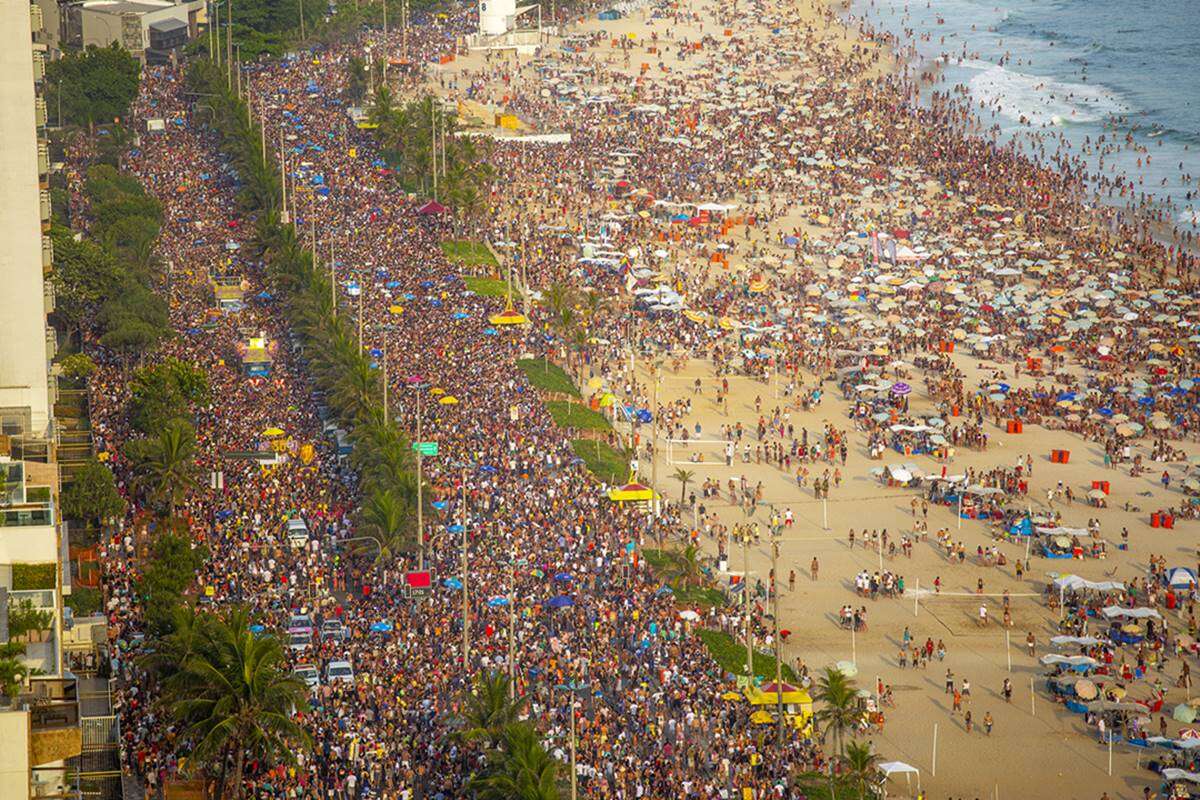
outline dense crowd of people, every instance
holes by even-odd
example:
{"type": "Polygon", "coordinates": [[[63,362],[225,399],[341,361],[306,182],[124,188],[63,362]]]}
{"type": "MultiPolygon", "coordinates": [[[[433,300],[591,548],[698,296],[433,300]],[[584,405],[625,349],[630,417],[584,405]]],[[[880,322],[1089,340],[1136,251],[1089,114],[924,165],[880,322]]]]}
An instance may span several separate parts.
{"type": "MultiPolygon", "coordinates": [[[[684,78],[658,62],[630,101],[564,103],[538,81],[554,78],[595,92],[627,84],[598,36],[545,58],[535,78],[491,57],[480,71],[439,80],[449,98],[500,103],[543,128],[571,131],[568,144],[495,143],[489,154],[499,174],[486,216],[453,222],[428,214],[379,165],[373,136],[350,121],[346,63],[367,48],[412,66],[453,54],[472,21],[467,13],[424,19],[404,33],[363,32],[361,38],[244,70],[256,117],[265,115],[266,145],[286,152],[295,227],[336,280],[341,311],[360,322],[363,347],[386,353],[393,417],[415,436],[420,401],[422,439],[439,442],[439,455],[423,463],[433,501],[424,534],[435,581],[430,592],[411,592],[404,581],[417,556],[378,566],[338,544],[356,535],[356,476],[326,430],[322,405],[305,376],[305,361],[253,242],[254,220],[238,202],[239,179],[178,67],[147,68],[134,116],[167,123],[144,134],[124,163],[165,206],[159,256],[171,263],[170,308],[176,335],[159,350],[203,368],[212,387],[212,403],[195,411],[199,467],[220,476],[190,494],[180,513],[211,554],[196,582],[202,603],[247,605],[270,630],[283,631],[295,610],[345,622],[347,639],[322,639],[293,657],[322,671],[332,659],[352,662],[354,682],[322,682],[300,714],[316,745],[293,769],[255,765],[250,787],[257,797],[456,798],[483,755],[449,737],[467,688],[482,671],[511,671],[539,728],[561,755],[574,713],[581,796],[598,798],[788,796],[788,776],[827,764],[819,743],[759,736],[746,706],[718,699],[730,684],[639,555],[642,540],[686,535],[677,507],[656,518],[608,501],[515,362],[527,352],[557,354],[563,346],[538,325],[489,328],[496,301],[473,295],[439,245],[467,230],[507,244],[512,266],[531,287],[567,280],[613,298],[590,334],[638,351],[685,353],[710,359],[720,374],[785,377],[795,406],[820,403],[821,388],[795,385],[801,365],[821,377],[837,370],[903,370],[889,362],[962,340],[997,362],[1024,365],[1031,353],[1067,350],[1075,359],[1033,390],[971,390],[941,361],[934,370],[945,409],[967,409],[975,425],[949,429],[955,445],[992,418],[1057,416],[1119,446],[1134,434],[1108,430],[1115,414],[1176,439],[1198,429],[1190,348],[1160,347],[1171,320],[1092,301],[1105,275],[1162,315],[1179,314],[1180,291],[1142,289],[1147,278],[1164,278],[1169,254],[1120,217],[1082,226],[1075,171],[1046,169],[993,142],[966,134],[962,107],[946,97],[918,107],[907,84],[887,74],[869,80],[883,57],[879,48],[838,49],[821,29],[757,1],[748,9],[778,47],[733,37],[656,35],[640,44],[702,64],[707,78],[684,78]],[[580,258],[570,234],[618,252],[637,251],[687,297],[696,320],[637,306],[626,288],[635,268],[580,258]],[[1064,329],[1024,313],[1017,294],[990,281],[997,269],[1017,264],[1070,320],[1084,309],[1127,320],[1128,336],[1100,323],[1064,329]],[[869,258],[868,229],[930,249],[925,274],[950,276],[909,287],[898,264],[869,258]],[[251,335],[276,344],[269,377],[249,377],[237,349],[251,335]],[[212,280],[227,275],[246,282],[245,306],[235,313],[215,308],[212,280]],[[231,454],[268,449],[271,428],[284,431],[287,458],[269,468],[231,454]],[[1158,358],[1137,393],[1104,369],[1158,358]],[[960,252],[999,230],[1012,234],[988,263],[960,252]],[[299,515],[313,534],[307,547],[291,548],[284,524],[299,515]],[[913,205],[913,194],[931,178],[941,182],[929,209],[913,205]],[[859,203],[868,186],[881,186],[897,205],[859,203]],[[879,328],[862,308],[885,317],[899,307],[905,324],[879,328]],[[715,199],[739,210],[700,218],[699,205],[715,199]],[[796,67],[800,48],[811,81],[778,81],[796,67]],[[752,276],[728,277],[728,256],[744,259],[752,276]],[[832,124],[836,108],[872,125],[832,124]],[[802,153],[832,163],[816,176],[802,153]],[[866,347],[865,356],[838,357],[847,345],[866,347]],[[773,113],[782,106],[805,108],[799,117],[773,113]],[[920,304],[908,291],[946,298],[920,304]],[[787,256],[795,269],[773,270],[787,256]]],[[[143,624],[134,585],[145,518],[134,512],[104,545],[105,587],[128,770],[161,786],[180,770],[175,732],[140,688],[135,658],[143,624]]],[[[806,482],[807,462],[840,480],[851,436],[831,426],[811,437],[768,399],[752,439],[732,424],[720,433],[745,463],[767,461],[806,482]]],[[[108,357],[89,391],[96,438],[127,488],[127,364],[108,357]]],[[[626,367],[626,353],[615,345],[581,354],[582,367],[651,406],[649,390],[626,367]]],[[[903,593],[903,580],[888,573],[856,581],[860,594],[903,593]]],[[[1016,490],[1021,469],[972,478],[1016,490]]],[[[415,92],[426,76],[410,68],[394,79],[401,91],[415,92]]],[[[706,622],[737,632],[744,621],[728,610],[706,622]]],[[[1185,289],[1193,279],[1191,256],[1173,258],[1185,289]]],[[[642,13],[684,22],[683,13],[660,3],[642,13]]],[[[686,439],[688,407],[665,415],[686,439]]],[[[865,613],[846,608],[845,625],[865,628],[865,613]]],[[[728,495],[760,502],[744,482],[728,495]]],[[[906,410],[898,402],[886,414],[889,426],[906,410]]],[[[733,9],[721,7],[720,23],[735,24],[733,9]]]]}

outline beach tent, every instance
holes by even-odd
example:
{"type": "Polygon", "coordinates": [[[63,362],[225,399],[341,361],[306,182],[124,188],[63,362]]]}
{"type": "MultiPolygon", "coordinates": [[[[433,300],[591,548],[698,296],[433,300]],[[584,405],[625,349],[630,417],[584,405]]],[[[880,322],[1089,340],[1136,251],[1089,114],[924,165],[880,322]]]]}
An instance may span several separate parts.
{"type": "Polygon", "coordinates": [[[1167,768],[1162,771],[1163,778],[1168,781],[1188,781],[1194,783],[1200,783],[1200,773],[1192,772],[1176,768],[1167,768]]]}
{"type": "Polygon", "coordinates": [[[1151,617],[1161,619],[1161,615],[1156,609],[1142,607],[1140,608],[1124,608],[1116,606],[1110,606],[1102,609],[1102,613],[1106,618],[1111,619],[1122,617],[1127,617],[1139,619],[1151,617]]]}
{"type": "Polygon", "coordinates": [[[432,200],[418,208],[417,213],[423,216],[438,215],[446,212],[448,208],[434,200],[432,200]]]}
{"type": "Polygon", "coordinates": [[[886,781],[896,775],[904,774],[906,781],[906,785],[911,785],[911,776],[916,774],[918,783],[918,792],[920,789],[920,771],[915,767],[903,762],[896,761],[892,762],[884,762],[879,764],[879,770],[884,774],[884,781],[881,782],[881,791],[886,799],[886,781]]]}
{"type": "Polygon", "coordinates": [[[1184,588],[1196,585],[1197,581],[1195,574],[1191,569],[1184,567],[1176,567],[1169,570],[1166,577],[1167,585],[1171,587],[1184,588]]]}

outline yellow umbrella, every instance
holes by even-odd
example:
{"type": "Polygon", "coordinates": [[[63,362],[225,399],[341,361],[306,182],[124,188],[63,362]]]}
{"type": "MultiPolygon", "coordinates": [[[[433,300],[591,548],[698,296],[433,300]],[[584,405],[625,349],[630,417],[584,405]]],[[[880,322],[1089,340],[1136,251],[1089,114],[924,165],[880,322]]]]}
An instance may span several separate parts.
{"type": "Polygon", "coordinates": [[[263,431],[263,436],[274,437],[282,436],[286,433],[283,430],[277,427],[272,427],[263,431]]]}
{"type": "Polygon", "coordinates": [[[398,305],[393,305],[389,307],[389,313],[396,315],[400,315],[403,311],[403,307],[398,305]]]}
{"type": "Polygon", "coordinates": [[[445,394],[446,393],[445,389],[439,387],[435,387],[430,389],[430,393],[436,396],[445,394]]]}
{"type": "Polygon", "coordinates": [[[721,695],[721,699],[728,701],[736,701],[742,699],[742,695],[737,692],[733,691],[727,691],[721,695]]]}
{"type": "Polygon", "coordinates": [[[459,400],[455,396],[451,395],[446,395],[438,399],[439,404],[444,405],[454,405],[459,403],[459,400]]]}
{"type": "Polygon", "coordinates": [[[519,325],[528,323],[528,319],[522,314],[514,309],[510,297],[504,310],[496,314],[489,316],[489,321],[494,325],[519,325]]]}
{"type": "Polygon", "coordinates": [[[642,484],[636,483],[629,483],[618,488],[610,489],[607,494],[611,501],[618,502],[648,501],[653,499],[655,494],[651,488],[642,484]]]}
{"type": "Polygon", "coordinates": [[[751,715],[750,722],[757,724],[769,724],[774,722],[774,718],[771,714],[764,710],[760,710],[751,715]]]}
{"type": "Polygon", "coordinates": [[[601,407],[607,407],[612,406],[615,400],[615,396],[611,393],[605,393],[599,398],[598,405],[601,407]]]}

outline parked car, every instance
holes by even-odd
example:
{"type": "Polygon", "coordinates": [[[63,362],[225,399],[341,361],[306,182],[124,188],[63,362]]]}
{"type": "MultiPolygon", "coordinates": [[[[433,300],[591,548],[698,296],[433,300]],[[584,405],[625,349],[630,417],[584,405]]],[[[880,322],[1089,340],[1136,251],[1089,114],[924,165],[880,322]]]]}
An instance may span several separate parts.
{"type": "Polygon", "coordinates": [[[295,549],[300,549],[307,546],[310,538],[310,532],[306,522],[302,517],[294,516],[288,519],[286,526],[286,537],[290,546],[295,549]]]}
{"type": "Polygon", "coordinates": [[[305,632],[289,633],[289,638],[288,647],[293,650],[298,651],[302,651],[306,650],[313,645],[314,639],[312,632],[305,632]]]}
{"type": "Polygon", "coordinates": [[[327,683],[332,684],[336,682],[350,683],[354,683],[354,673],[352,665],[349,661],[342,660],[330,661],[326,668],[326,679],[327,683]]]}
{"type": "Polygon", "coordinates": [[[320,685],[320,677],[318,669],[311,664],[305,663],[296,666],[293,672],[300,679],[310,688],[314,688],[320,685]]]}
{"type": "Polygon", "coordinates": [[[349,631],[341,621],[336,619],[331,619],[322,623],[320,631],[322,639],[334,641],[344,641],[349,638],[349,631]]]}

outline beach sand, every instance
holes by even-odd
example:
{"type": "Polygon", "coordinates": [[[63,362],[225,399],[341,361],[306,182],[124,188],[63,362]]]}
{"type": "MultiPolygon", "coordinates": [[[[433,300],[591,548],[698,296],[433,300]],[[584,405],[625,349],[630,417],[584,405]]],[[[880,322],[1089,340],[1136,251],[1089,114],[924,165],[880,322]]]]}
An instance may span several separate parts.
{"type": "MultiPolygon", "coordinates": [[[[1153,468],[1140,478],[1103,467],[1103,448],[1070,433],[1027,426],[1023,434],[1010,435],[988,423],[991,445],[984,453],[960,447],[948,471],[1014,465],[1018,457],[1032,455],[1034,465],[1028,502],[1034,510],[1046,509],[1046,490],[1064,482],[1082,499],[1093,479],[1112,481],[1109,509],[1096,510],[1077,499],[1073,506],[1061,506],[1065,525],[1080,526],[1098,516],[1109,544],[1107,560],[1053,561],[1035,558],[1023,581],[1017,582],[1012,563],[1026,555],[1018,544],[1000,544],[1009,566],[950,565],[931,533],[944,526],[971,552],[993,543],[985,523],[957,520],[951,509],[934,505],[929,512],[929,541],[916,544],[912,558],[884,559],[883,567],[904,575],[907,586],[928,590],[939,576],[943,592],[936,597],[866,600],[855,595],[852,576],[861,569],[879,569],[878,552],[847,545],[847,530],[887,529],[894,538],[911,530],[913,490],[883,488],[868,470],[881,464],[913,460],[932,473],[941,467],[926,456],[906,458],[890,451],[881,462],[868,459],[861,434],[853,434],[842,486],[823,504],[783,472],[763,464],[723,466],[715,446],[704,464],[669,463],[661,446],[656,467],[643,463],[641,479],[656,477],[661,494],[676,501],[681,485],[670,477],[680,467],[695,472],[694,492],[706,476],[725,482],[744,473],[752,484],[763,482],[766,503],[748,520],[760,522],[764,541],[750,550],[750,573],[765,578],[771,562],[765,523],[771,509],[792,509],[796,522],[785,534],[780,555],[781,625],[793,632],[783,649],[789,664],[802,659],[814,671],[838,661],[856,659],[861,687],[873,688],[877,676],[896,693],[883,732],[868,736],[886,760],[902,760],[919,768],[927,796],[938,798],[1057,798],[1142,797],[1142,787],[1158,783],[1149,772],[1136,770],[1136,755],[1122,744],[1113,749],[1111,778],[1107,750],[1078,716],[1051,702],[1039,677],[1044,671],[1023,647],[1027,630],[1038,636],[1040,657],[1057,620],[1039,596],[1049,571],[1071,572],[1093,580],[1142,578],[1150,554],[1165,554],[1170,565],[1195,566],[1196,553],[1184,531],[1148,530],[1147,511],[1179,502],[1160,488],[1153,468]],[[924,670],[898,668],[895,655],[906,625],[917,642],[944,640],[949,655],[924,670]],[[943,689],[946,668],[972,683],[975,730],[968,734],[943,689]],[[847,603],[868,606],[870,629],[854,638],[836,624],[837,609],[847,603]],[[1000,593],[1012,592],[1014,621],[1010,648],[1000,621],[1000,593]],[[977,624],[976,580],[983,578],[992,621],[985,629],[977,624]],[[1047,455],[1052,448],[1071,450],[1070,464],[1051,464],[1047,455]],[[1016,687],[1012,704],[1004,703],[999,691],[1006,676],[1016,687]],[[1132,532],[1128,553],[1115,549],[1122,526],[1132,532]],[[980,723],[986,711],[995,718],[995,730],[987,737],[980,723]],[[821,560],[820,580],[808,579],[812,558],[821,560]],[[796,591],[786,590],[788,570],[797,572],[796,591]],[[1143,508],[1140,514],[1120,510],[1126,501],[1143,508]],[[936,775],[932,748],[937,727],[936,775]]],[[[659,386],[662,404],[692,395],[692,382],[699,376],[705,386],[686,422],[701,424],[703,439],[718,439],[720,426],[741,421],[752,431],[757,420],[753,398],[762,396],[764,413],[783,403],[771,386],[748,379],[734,380],[728,417],[716,408],[712,365],[692,360],[682,372],[665,372],[659,386]]],[[[715,3],[693,3],[681,8],[699,13],[700,21],[681,25],[636,13],[616,21],[583,20],[566,32],[606,31],[612,39],[633,34],[641,43],[654,31],[696,41],[704,34],[752,37],[766,30],[737,15],[737,5],[720,4],[732,23],[723,23],[715,3]]],[[[821,41],[844,52],[879,45],[861,42],[854,31],[829,22],[829,6],[814,1],[774,6],[793,26],[815,25],[821,41]]],[[[643,62],[652,62],[651,73],[687,76],[695,63],[679,60],[674,49],[650,58],[635,49],[626,68],[619,50],[603,47],[593,53],[636,77],[643,62]]],[[[830,383],[821,406],[807,413],[791,410],[791,423],[818,435],[824,422],[849,429],[848,405],[830,383]]],[[[775,226],[821,236],[802,208],[793,208],[775,226]]],[[[478,69],[486,62],[474,52],[438,70],[447,79],[478,69]]],[[[979,359],[957,353],[953,358],[969,386],[987,372],[979,359]]],[[[724,498],[708,505],[728,527],[749,519],[724,498]]],[[[492,111],[500,111],[508,86],[491,85],[477,98],[492,111]]],[[[913,380],[912,412],[934,412],[922,381],[913,380]]],[[[887,785],[891,796],[915,796],[917,785],[898,780],[887,785]]],[[[644,363],[636,370],[644,387],[654,383],[644,363]]],[[[1172,689],[1165,708],[1183,700],[1183,690],[1172,689]]],[[[733,569],[740,569],[741,549],[731,544],[733,569]]],[[[1179,664],[1174,661],[1164,683],[1172,686],[1179,664]]],[[[886,52],[870,75],[891,65],[886,52]]],[[[704,548],[715,554],[715,542],[702,536],[704,548]]],[[[736,272],[742,264],[736,255],[729,268],[736,272]]],[[[932,200],[938,187],[930,185],[925,198],[932,200]]],[[[814,476],[826,467],[824,463],[811,466],[814,476]]],[[[804,80],[802,69],[789,79],[804,80]]],[[[1172,736],[1180,726],[1169,720],[1172,736]]]]}

